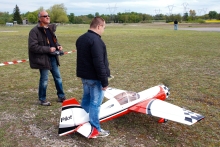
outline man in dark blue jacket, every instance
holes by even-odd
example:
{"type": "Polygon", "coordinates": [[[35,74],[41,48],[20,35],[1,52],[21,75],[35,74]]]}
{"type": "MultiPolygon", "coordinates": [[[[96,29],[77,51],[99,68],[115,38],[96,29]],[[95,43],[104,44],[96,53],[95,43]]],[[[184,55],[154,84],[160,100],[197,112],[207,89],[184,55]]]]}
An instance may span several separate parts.
{"type": "Polygon", "coordinates": [[[105,27],[105,20],[100,17],[95,17],[92,21],[90,25],[90,29],[84,34],[78,38],[76,42],[77,54],[77,68],[76,66],[77,77],[80,77],[82,79],[83,87],[83,95],[81,105],[89,115],[91,125],[96,128],[99,132],[98,137],[104,137],[109,135],[109,131],[106,131],[100,128],[99,115],[100,107],[102,103],[104,97],[104,93],[103,91],[107,89],[108,85],[108,78],[110,75],[109,62],[108,62],[106,46],[104,42],[102,41],[101,36],[104,31],[105,27]]]}

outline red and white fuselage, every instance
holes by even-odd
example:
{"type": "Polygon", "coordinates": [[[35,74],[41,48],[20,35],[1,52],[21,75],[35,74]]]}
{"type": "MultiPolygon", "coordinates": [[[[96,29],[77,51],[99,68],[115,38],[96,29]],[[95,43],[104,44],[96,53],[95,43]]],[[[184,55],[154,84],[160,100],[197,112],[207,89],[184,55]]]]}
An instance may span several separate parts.
{"type": "MultiPolygon", "coordinates": [[[[158,117],[163,118],[185,124],[191,125],[205,117],[201,115],[184,109],[178,106],[168,103],[164,101],[170,95],[169,90],[166,86],[162,85],[158,85],[145,90],[138,93],[129,91],[122,90],[114,88],[108,88],[105,92],[105,97],[109,99],[109,100],[102,104],[100,110],[99,119],[100,117],[100,122],[104,122],[124,115],[131,112],[135,112],[147,114],[158,117]]],[[[80,105],[74,98],[67,100],[63,102],[59,128],[59,134],[60,136],[72,133],[76,131],[89,138],[92,138],[97,135],[97,131],[89,122],[89,115],[80,105]]]]}

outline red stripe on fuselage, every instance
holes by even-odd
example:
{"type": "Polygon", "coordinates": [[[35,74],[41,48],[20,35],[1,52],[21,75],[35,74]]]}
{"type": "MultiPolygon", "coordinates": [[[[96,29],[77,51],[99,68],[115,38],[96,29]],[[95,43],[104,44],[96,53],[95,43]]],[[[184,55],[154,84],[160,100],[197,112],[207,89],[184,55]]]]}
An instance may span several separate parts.
{"type": "Polygon", "coordinates": [[[102,118],[101,117],[100,122],[104,122],[109,120],[117,118],[126,114],[130,113],[130,110],[129,109],[125,109],[117,113],[115,113],[104,118],[102,118]]]}

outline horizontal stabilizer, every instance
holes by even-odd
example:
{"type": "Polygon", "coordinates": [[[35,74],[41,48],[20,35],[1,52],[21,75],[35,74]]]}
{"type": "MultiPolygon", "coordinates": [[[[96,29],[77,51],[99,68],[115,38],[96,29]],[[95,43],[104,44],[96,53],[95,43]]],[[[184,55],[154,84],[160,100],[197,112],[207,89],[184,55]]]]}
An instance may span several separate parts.
{"type": "Polygon", "coordinates": [[[201,115],[185,109],[175,105],[169,103],[158,99],[153,98],[143,102],[137,104],[128,109],[135,112],[138,112],[143,113],[158,117],[163,118],[177,122],[189,125],[191,125],[199,121],[205,117],[201,115]]]}
{"type": "Polygon", "coordinates": [[[78,128],[77,131],[79,133],[88,138],[96,138],[94,137],[98,135],[98,130],[94,127],[88,122],[86,123],[85,123],[78,128]]]}

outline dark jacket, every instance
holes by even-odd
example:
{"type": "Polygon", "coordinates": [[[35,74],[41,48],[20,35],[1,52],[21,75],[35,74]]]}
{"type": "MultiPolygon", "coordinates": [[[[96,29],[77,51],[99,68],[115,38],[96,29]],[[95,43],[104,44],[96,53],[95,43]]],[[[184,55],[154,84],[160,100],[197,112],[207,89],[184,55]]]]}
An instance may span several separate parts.
{"type": "Polygon", "coordinates": [[[108,86],[108,78],[110,75],[109,62],[108,62],[106,46],[103,41],[102,42],[101,36],[90,30],[88,30],[88,32],[79,37],[76,42],[77,54],[77,65],[76,69],[77,77],[88,79],[97,80],[101,81],[102,87],[104,87],[108,86]]]}
{"type": "MultiPolygon", "coordinates": [[[[51,66],[49,58],[50,51],[50,47],[48,43],[46,35],[44,31],[44,27],[40,26],[40,23],[39,23],[29,32],[28,45],[29,63],[31,68],[36,69],[51,69],[51,66]]],[[[55,31],[53,24],[52,24],[48,26],[54,36],[56,37],[54,33],[55,31]]],[[[59,64],[59,58],[57,54],[56,57],[58,66],[59,64]]],[[[59,45],[58,42],[57,45],[59,45]]]]}
{"type": "Polygon", "coordinates": [[[178,24],[178,21],[176,20],[175,19],[174,24],[178,24]]]}

